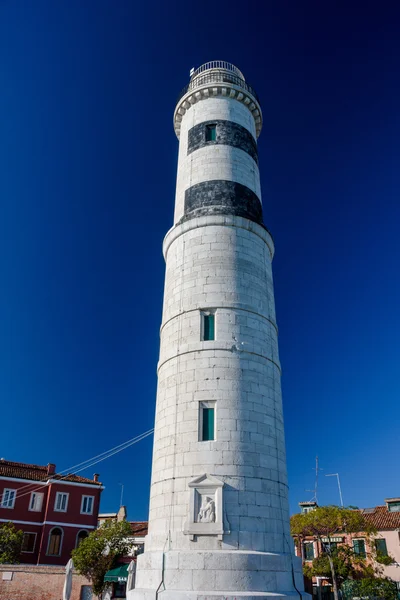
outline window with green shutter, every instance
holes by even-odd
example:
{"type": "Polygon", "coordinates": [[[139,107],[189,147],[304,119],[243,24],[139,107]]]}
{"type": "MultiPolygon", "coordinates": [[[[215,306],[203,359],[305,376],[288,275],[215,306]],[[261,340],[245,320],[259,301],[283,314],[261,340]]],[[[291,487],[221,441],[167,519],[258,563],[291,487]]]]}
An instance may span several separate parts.
{"type": "Polygon", "coordinates": [[[354,553],[360,557],[365,558],[366,556],[365,544],[365,540],[361,539],[353,539],[353,547],[354,553]]]}
{"type": "Polygon", "coordinates": [[[215,315],[213,314],[204,314],[203,317],[203,340],[206,341],[211,341],[215,339],[215,315]]]}
{"type": "Polygon", "coordinates": [[[336,542],[323,542],[322,545],[324,552],[328,553],[332,553],[336,551],[338,546],[338,543],[336,542]]]}
{"type": "Polygon", "coordinates": [[[309,560],[313,560],[314,558],[314,544],[311,542],[307,543],[304,543],[304,559],[308,561],[309,560]]]}
{"type": "Polygon", "coordinates": [[[388,556],[387,546],[385,538],[375,539],[375,545],[377,553],[380,556],[388,556]]]}
{"type": "Polygon", "coordinates": [[[208,124],[210,125],[206,125],[206,129],[205,136],[206,141],[216,141],[216,125],[214,124],[208,124]]]}
{"type": "Polygon", "coordinates": [[[199,409],[199,441],[211,441],[215,440],[215,401],[209,401],[205,402],[200,402],[199,409]]]}
{"type": "Polygon", "coordinates": [[[203,441],[207,441],[214,440],[214,408],[203,408],[203,441]]]}

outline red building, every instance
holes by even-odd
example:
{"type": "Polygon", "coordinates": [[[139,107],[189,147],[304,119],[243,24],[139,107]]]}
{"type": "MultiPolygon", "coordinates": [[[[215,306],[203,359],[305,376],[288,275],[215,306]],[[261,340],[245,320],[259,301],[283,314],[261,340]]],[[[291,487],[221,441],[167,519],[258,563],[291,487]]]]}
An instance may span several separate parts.
{"type": "Polygon", "coordinates": [[[98,480],[98,475],[94,475],[93,480],[72,474],[64,475],[56,475],[54,463],[42,466],[13,462],[0,459],[0,524],[11,521],[16,527],[24,532],[22,551],[20,559],[21,563],[56,565],[65,565],[69,560],[71,552],[89,532],[97,527],[97,522],[102,485],[98,480]]]}

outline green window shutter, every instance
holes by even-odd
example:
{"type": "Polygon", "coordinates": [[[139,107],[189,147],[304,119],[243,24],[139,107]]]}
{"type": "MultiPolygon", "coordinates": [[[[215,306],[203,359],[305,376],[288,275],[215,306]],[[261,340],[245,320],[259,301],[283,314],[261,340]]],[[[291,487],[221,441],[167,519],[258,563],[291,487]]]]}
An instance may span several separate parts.
{"type": "Polygon", "coordinates": [[[387,546],[386,541],[383,537],[382,539],[376,539],[375,542],[377,554],[381,556],[388,556],[387,546]]]}
{"type": "Polygon", "coordinates": [[[355,554],[356,554],[361,557],[365,557],[366,556],[365,545],[365,541],[360,539],[358,540],[353,540],[353,546],[355,554]]]}
{"type": "Polygon", "coordinates": [[[206,128],[206,141],[216,141],[216,125],[207,125],[206,128]]]}
{"type": "Polygon", "coordinates": [[[207,341],[211,341],[215,339],[215,319],[214,315],[204,315],[204,340],[207,341]]]}
{"type": "Polygon", "coordinates": [[[202,441],[210,441],[214,440],[214,408],[203,408],[203,422],[202,441]]]}
{"type": "Polygon", "coordinates": [[[313,543],[305,543],[304,546],[304,550],[305,560],[313,560],[314,558],[314,547],[313,543]]]}

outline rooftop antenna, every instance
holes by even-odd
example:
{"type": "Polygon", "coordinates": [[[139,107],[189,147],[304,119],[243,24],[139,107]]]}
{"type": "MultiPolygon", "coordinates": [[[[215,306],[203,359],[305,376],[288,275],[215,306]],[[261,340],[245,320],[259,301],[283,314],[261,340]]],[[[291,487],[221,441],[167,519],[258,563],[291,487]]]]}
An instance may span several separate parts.
{"type": "Polygon", "coordinates": [[[339,493],[341,505],[342,509],[344,507],[342,493],[341,488],[339,474],[337,473],[333,473],[335,474],[327,474],[324,476],[332,476],[337,477],[337,480],[339,493]]]}
{"type": "Polygon", "coordinates": [[[119,484],[121,487],[121,491],[120,504],[120,508],[123,504],[123,496],[124,488],[124,484],[120,483],[119,484]]]}
{"type": "Polygon", "coordinates": [[[315,479],[315,484],[314,489],[310,490],[304,490],[309,492],[313,492],[313,496],[310,501],[311,502],[315,502],[317,505],[318,503],[317,495],[318,491],[318,478],[319,470],[323,470],[319,468],[319,461],[318,456],[316,456],[315,479]]]}

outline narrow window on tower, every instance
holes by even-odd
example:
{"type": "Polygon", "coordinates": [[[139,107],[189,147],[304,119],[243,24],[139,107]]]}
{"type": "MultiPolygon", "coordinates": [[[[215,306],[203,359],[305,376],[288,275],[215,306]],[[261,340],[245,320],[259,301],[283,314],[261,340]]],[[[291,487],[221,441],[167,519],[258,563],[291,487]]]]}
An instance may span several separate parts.
{"type": "Polygon", "coordinates": [[[216,141],[216,125],[214,124],[208,124],[210,125],[206,125],[206,134],[205,136],[206,142],[212,141],[216,141]]]}
{"type": "Polygon", "coordinates": [[[212,401],[208,401],[206,402],[200,402],[199,407],[199,441],[211,441],[215,440],[215,407],[216,403],[212,401]]]}
{"type": "Polygon", "coordinates": [[[211,341],[215,340],[215,313],[211,312],[201,312],[201,337],[202,341],[211,341]]]}

